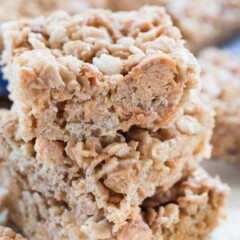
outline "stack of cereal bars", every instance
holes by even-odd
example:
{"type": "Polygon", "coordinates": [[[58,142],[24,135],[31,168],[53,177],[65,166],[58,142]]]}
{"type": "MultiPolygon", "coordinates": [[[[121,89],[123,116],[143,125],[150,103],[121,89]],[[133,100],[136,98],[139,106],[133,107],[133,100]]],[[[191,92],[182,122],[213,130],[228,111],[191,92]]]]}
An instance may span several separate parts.
{"type": "Polygon", "coordinates": [[[106,10],[88,10],[72,17],[64,13],[57,13],[45,18],[28,19],[7,23],[3,27],[5,48],[2,58],[5,74],[9,81],[10,97],[13,102],[11,111],[4,110],[0,111],[1,210],[8,209],[9,220],[19,227],[28,239],[81,240],[160,240],[176,239],[183,240],[203,239],[216,227],[223,215],[222,209],[227,193],[227,188],[219,179],[211,178],[199,165],[200,160],[209,157],[211,152],[210,140],[214,123],[212,110],[199,100],[200,81],[199,76],[200,69],[195,58],[185,47],[179,31],[172,23],[164,8],[147,6],[132,12],[113,12],[106,10]]]}

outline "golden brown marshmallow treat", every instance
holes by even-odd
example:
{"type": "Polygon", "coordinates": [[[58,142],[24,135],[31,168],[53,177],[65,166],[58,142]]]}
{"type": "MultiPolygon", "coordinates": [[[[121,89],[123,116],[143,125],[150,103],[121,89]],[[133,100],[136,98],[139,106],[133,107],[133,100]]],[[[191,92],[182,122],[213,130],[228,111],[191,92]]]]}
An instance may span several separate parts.
{"type": "Polygon", "coordinates": [[[0,240],[27,240],[27,239],[22,237],[20,234],[16,234],[11,228],[0,226],[0,240]]]}
{"type": "Polygon", "coordinates": [[[36,191],[22,190],[21,188],[24,181],[14,181],[11,178],[13,192],[9,199],[10,219],[23,229],[25,234],[31,239],[38,240],[42,239],[65,240],[69,239],[74,240],[86,240],[90,239],[109,240],[159,240],[178,239],[183,240],[203,239],[216,227],[223,216],[222,210],[227,194],[227,187],[218,180],[210,177],[201,169],[191,172],[168,191],[164,193],[157,192],[151,199],[146,200],[141,207],[141,211],[134,220],[127,221],[123,227],[113,234],[113,226],[104,216],[101,210],[95,213],[93,217],[85,214],[77,215],[71,207],[63,203],[44,196],[36,191]],[[161,195],[165,198],[158,199],[155,195],[161,195]]]}
{"type": "Polygon", "coordinates": [[[97,210],[101,209],[105,218],[114,225],[114,231],[122,227],[130,219],[135,219],[140,210],[139,206],[145,198],[152,196],[157,188],[163,191],[167,190],[180,179],[190,169],[195,169],[202,158],[209,157],[211,148],[209,142],[212,133],[213,119],[211,111],[203,106],[194,95],[191,103],[184,107],[184,115],[168,129],[160,129],[156,132],[135,128],[124,134],[119,133],[114,137],[89,137],[84,140],[71,140],[67,142],[53,141],[42,138],[37,138],[26,143],[19,136],[17,118],[10,112],[3,111],[0,129],[0,157],[4,159],[11,164],[13,171],[24,177],[32,191],[36,191],[49,198],[55,199],[68,205],[79,213],[93,216],[97,210]]]}
{"type": "Polygon", "coordinates": [[[210,48],[201,52],[198,59],[202,69],[201,77],[202,83],[202,96],[203,100],[214,108],[216,112],[216,125],[214,131],[212,140],[213,148],[213,157],[231,161],[231,162],[240,163],[240,58],[232,55],[226,51],[214,48],[210,48]]]}
{"type": "Polygon", "coordinates": [[[136,126],[153,130],[169,127],[174,121],[182,115],[182,104],[187,101],[190,90],[199,87],[199,69],[194,57],[184,48],[180,33],[177,28],[173,27],[170,19],[163,8],[157,7],[144,7],[138,11],[113,13],[105,10],[90,10],[72,17],[66,14],[54,15],[48,18],[31,19],[8,23],[4,25],[5,50],[2,58],[6,64],[5,73],[10,82],[11,97],[14,102],[14,110],[18,115],[20,123],[20,133],[25,141],[38,137],[42,137],[52,140],[62,140],[67,141],[74,137],[79,138],[86,138],[90,136],[98,136],[115,135],[117,131],[127,132],[132,126],[136,126]]]}
{"type": "Polygon", "coordinates": [[[151,5],[165,6],[168,12],[171,16],[175,25],[181,30],[184,38],[187,42],[187,46],[190,50],[195,52],[208,45],[216,44],[224,41],[230,38],[240,30],[240,1],[238,0],[182,0],[131,0],[133,1],[123,0],[120,1],[116,0],[92,0],[94,6],[98,7],[109,8],[115,10],[131,10],[139,8],[146,4],[151,5]]]}

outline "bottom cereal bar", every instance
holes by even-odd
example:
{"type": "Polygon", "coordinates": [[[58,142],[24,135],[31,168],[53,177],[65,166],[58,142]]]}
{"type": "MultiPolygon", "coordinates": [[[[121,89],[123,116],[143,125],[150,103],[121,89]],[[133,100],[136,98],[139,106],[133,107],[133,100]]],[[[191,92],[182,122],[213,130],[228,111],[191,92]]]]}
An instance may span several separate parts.
{"type": "Polygon", "coordinates": [[[90,239],[107,240],[165,240],[174,239],[183,240],[204,239],[218,224],[223,215],[222,210],[225,200],[227,192],[227,188],[217,179],[209,177],[201,168],[190,173],[166,192],[156,192],[154,196],[146,200],[141,207],[141,211],[134,220],[129,221],[113,235],[113,225],[103,216],[103,211],[99,211],[90,217],[86,214],[78,214],[71,208],[63,202],[46,197],[36,191],[29,191],[29,189],[22,189],[24,180],[19,181],[11,177],[11,193],[8,200],[9,216],[10,220],[19,226],[30,239],[39,240],[45,239],[62,240],[68,239],[75,240],[86,240],[90,239]]]}
{"type": "Polygon", "coordinates": [[[15,233],[11,228],[0,226],[0,240],[27,240],[27,239],[23,237],[19,234],[15,233]]]}
{"type": "Polygon", "coordinates": [[[28,142],[22,141],[18,135],[18,121],[10,111],[1,112],[0,129],[0,157],[11,165],[11,171],[17,173],[19,181],[26,182],[26,189],[41,193],[41,196],[61,203],[74,210],[75,214],[95,217],[98,212],[114,225],[114,233],[141,212],[139,206],[145,198],[152,196],[157,188],[165,191],[172,187],[190,169],[196,169],[200,160],[209,156],[210,149],[209,142],[212,131],[213,120],[211,112],[193,97],[194,104],[189,104],[185,108],[184,114],[170,129],[161,129],[154,133],[144,129],[133,128],[126,134],[120,133],[113,137],[90,137],[82,141],[72,139],[68,142],[54,141],[38,138],[28,142]]]}
{"type": "Polygon", "coordinates": [[[199,62],[202,68],[201,78],[202,80],[202,95],[204,100],[216,110],[216,125],[212,139],[213,149],[213,157],[240,163],[240,90],[240,58],[232,56],[232,55],[222,50],[210,48],[201,52],[199,56],[199,62]]]}

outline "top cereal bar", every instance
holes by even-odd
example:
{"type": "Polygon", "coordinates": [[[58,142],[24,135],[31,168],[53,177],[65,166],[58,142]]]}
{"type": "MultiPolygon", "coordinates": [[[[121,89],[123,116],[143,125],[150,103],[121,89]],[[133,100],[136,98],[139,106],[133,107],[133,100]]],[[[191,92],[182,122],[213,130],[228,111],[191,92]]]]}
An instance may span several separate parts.
{"type": "Polygon", "coordinates": [[[3,61],[5,65],[5,74],[10,83],[11,97],[14,103],[13,109],[18,114],[20,125],[20,133],[24,140],[29,140],[40,136],[53,140],[62,140],[66,141],[72,138],[83,138],[90,136],[114,135],[118,131],[128,131],[132,125],[153,130],[170,127],[173,121],[182,115],[182,104],[188,100],[188,96],[191,89],[199,88],[199,67],[194,57],[184,46],[179,30],[173,26],[170,18],[162,7],[143,7],[138,11],[113,13],[105,10],[89,10],[71,17],[64,13],[58,13],[47,18],[31,19],[8,23],[3,26],[5,49],[3,55],[3,61]]]}

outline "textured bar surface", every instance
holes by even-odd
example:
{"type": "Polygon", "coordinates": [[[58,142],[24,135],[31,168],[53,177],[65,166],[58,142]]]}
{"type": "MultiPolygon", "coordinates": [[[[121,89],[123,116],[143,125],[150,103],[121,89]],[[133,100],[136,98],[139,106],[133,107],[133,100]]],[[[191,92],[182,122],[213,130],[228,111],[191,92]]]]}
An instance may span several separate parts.
{"type": "Polygon", "coordinates": [[[46,18],[41,18],[8,23],[4,25],[3,30],[5,42],[5,48],[3,59],[6,65],[5,73],[10,82],[11,97],[14,102],[14,110],[18,115],[20,123],[20,133],[24,140],[29,140],[41,136],[48,139],[68,141],[72,138],[82,138],[93,136],[115,135],[118,130],[126,132],[134,125],[153,130],[169,127],[183,112],[182,105],[187,101],[190,90],[199,87],[199,67],[194,57],[184,46],[178,29],[172,26],[170,18],[162,7],[144,7],[138,11],[113,13],[105,10],[90,10],[72,17],[66,14],[59,14],[46,18]]]}

